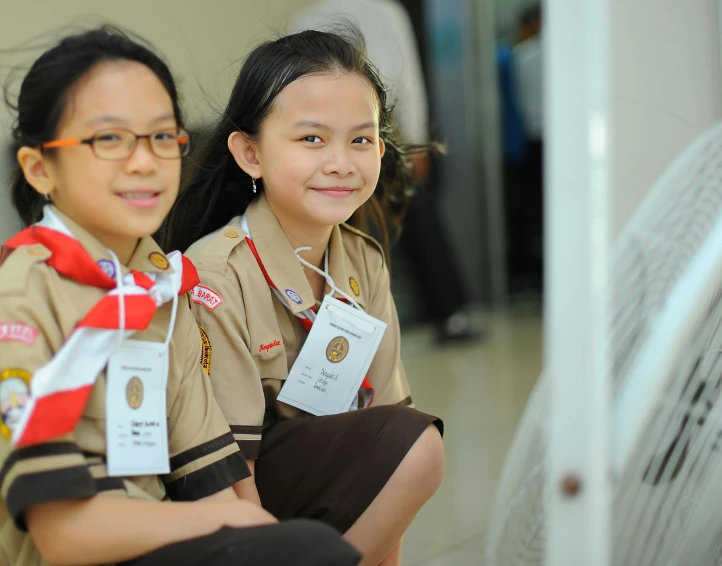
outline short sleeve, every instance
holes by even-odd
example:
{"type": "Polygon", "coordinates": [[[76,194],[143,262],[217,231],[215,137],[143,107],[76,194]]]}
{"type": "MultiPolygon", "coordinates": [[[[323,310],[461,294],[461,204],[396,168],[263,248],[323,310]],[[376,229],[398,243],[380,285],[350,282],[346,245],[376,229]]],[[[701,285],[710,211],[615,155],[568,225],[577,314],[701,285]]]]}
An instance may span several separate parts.
{"type": "MultiPolygon", "coordinates": [[[[47,278],[42,266],[38,266],[22,291],[9,289],[0,283],[0,406],[1,410],[0,437],[0,493],[16,526],[25,531],[24,512],[30,506],[54,501],[86,498],[95,495],[99,490],[72,433],[37,445],[16,448],[10,443],[12,433],[28,404],[33,375],[51,359],[53,354],[63,343],[63,337],[51,303],[47,278]]],[[[11,267],[9,262],[2,266],[4,272],[11,267]]],[[[23,265],[14,267],[22,272],[23,265]]],[[[11,257],[11,261],[23,258],[11,257]]]]}
{"type": "Polygon", "coordinates": [[[370,279],[376,283],[367,310],[369,314],[380,320],[384,321],[388,325],[368,373],[368,378],[374,388],[373,406],[397,404],[404,405],[412,405],[410,389],[400,356],[401,344],[399,320],[395,304],[391,292],[389,270],[379,254],[378,265],[375,269],[370,269],[370,279]],[[378,273],[378,277],[372,278],[374,273],[378,273]]]}
{"type": "Polygon", "coordinates": [[[230,280],[225,276],[211,271],[199,270],[201,282],[200,290],[194,293],[193,313],[206,338],[210,349],[209,372],[213,391],[235,439],[246,458],[255,459],[259,454],[265,407],[265,399],[261,379],[248,346],[250,341],[244,299],[239,282],[230,280]]]}
{"type": "Polygon", "coordinates": [[[170,473],[163,478],[168,496],[175,501],[194,501],[218,492],[249,476],[250,472],[244,458],[213,395],[209,378],[201,363],[203,346],[199,330],[185,301],[179,305],[178,324],[184,331],[178,334],[179,343],[171,345],[185,354],[183,374],[178,391],[169,411],[169,428],[170,473]]]}

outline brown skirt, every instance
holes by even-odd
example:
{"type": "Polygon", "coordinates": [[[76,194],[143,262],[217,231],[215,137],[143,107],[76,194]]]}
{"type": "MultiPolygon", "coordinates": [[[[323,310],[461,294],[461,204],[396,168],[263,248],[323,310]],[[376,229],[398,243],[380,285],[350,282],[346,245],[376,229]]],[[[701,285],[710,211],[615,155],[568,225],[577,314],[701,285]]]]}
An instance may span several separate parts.
{"type": "Polygon", "coordinates": [[[225,527],[208,535],[172,544],[158,549],[140,558],[119,564],[117,566],[286,566],[290,564],[302,564],[308,566],[354,566],[362,560],[360,554],[340,537],[338,533],[322,523],[303,520],[296,520],[274,525],[240,528],[225,527]]]}
{"type": "Polygon", "coordinates": [[[375,407],[336,415],[319,417],[307,416],[279,422],[264,432],[255,470],[255,480],[263,506],[279,519],[304,518],[321,520],[343,533],[351,527],[380,492],[413,445],[429,425],[434,424],[443,435],[443,422],[436,417],[411,408],[393,405],[375,407]]]}

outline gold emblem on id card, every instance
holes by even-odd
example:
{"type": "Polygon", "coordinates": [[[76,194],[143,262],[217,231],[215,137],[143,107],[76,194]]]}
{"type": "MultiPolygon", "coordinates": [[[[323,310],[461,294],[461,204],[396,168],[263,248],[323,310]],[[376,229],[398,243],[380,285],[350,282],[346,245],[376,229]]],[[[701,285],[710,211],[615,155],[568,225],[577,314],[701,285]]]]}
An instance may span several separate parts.
{"type": "Polygon", "coordinates": [[[333,339],[329,344],[326,351],[326,355],[328,360],[333,363],[339,363],[347,356],[349,349],[349,341],[345,338],[340,336],[333,339]]]}
{"type": "Polygon", "coordinates": [[[142,404],[144,396],[144,389],[142,380],[136,376],[130,379],[126,387],[126,398],[129,406],[133,409],[138,409],[142,404]]]}

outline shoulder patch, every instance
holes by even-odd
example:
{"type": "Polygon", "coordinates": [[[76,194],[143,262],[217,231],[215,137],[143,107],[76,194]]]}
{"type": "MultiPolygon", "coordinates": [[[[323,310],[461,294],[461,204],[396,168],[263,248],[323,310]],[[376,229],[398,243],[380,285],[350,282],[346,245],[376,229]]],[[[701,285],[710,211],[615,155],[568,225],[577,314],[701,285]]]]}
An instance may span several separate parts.
{"type": "Polygon", "coordinates": [[[27,345],[32,345],[39,333],[38,329],[30,325],[19,322],[0,322],[0,342],[16,342],[27,345]]]}
{"type": "Polygon", "coordinates": [[[202,348],[200,360],[201,364],[203,368],[206,372],[206,374],[210,375],[211,369],[212,349],[210,341],[206,333],[203,328],[199,324],[198,328],[201,335],[202,343],[202,348]]]}
{"type": "Polygon", "coordinates": [[[211,288],[204,285],[197,285],[191,292],[191,298],[192,302],[205,306],[210,311],[214,311],[223,301],[221,295],[211,288]]]}
{"type": "Polygon", "coordinates": [[[44,263],[52,254],[46,247],[39,244],[27,246],[22,246],[10,252],[0,265],[0,295],[13,295],[18,294],[22,295],[27,292],[29,276],[34,266],[40,263],[44,263]]]}
{"type": "Polygon", "coordinates": [[[27,404],[30,398],[30,384],[32,376],[28,371],[17,368],[10,368],[0,371],[0,406],[1,410],[0,417],[0,432],[6,440],[10,440],[14,428],[19,424],[27,404]]]}

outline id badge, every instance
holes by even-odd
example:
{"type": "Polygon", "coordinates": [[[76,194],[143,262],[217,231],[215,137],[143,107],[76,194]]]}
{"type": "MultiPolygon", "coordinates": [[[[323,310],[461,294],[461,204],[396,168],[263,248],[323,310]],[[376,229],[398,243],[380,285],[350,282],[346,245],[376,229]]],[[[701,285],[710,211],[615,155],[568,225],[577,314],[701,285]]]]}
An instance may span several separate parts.
{"type": "Polygon", "coordinates": [[[347,412],[355,399],[364,377],[369,369],[387,326],[384,322],[328,295],[323,302],[307,338],[278,396],[278,400],[315,415],[328,415],[347,412]]]}
{"type": "Polygon", "coordinates": [[[126,340],[115,354],[110,358],[107,369],[106,415],[107,464],[109,476],[130,476],[166,474],[170,472],[168,445],[166,403],[166,389],[168,374],[168,349],[164,343],[130,340],[126,340]]]}

